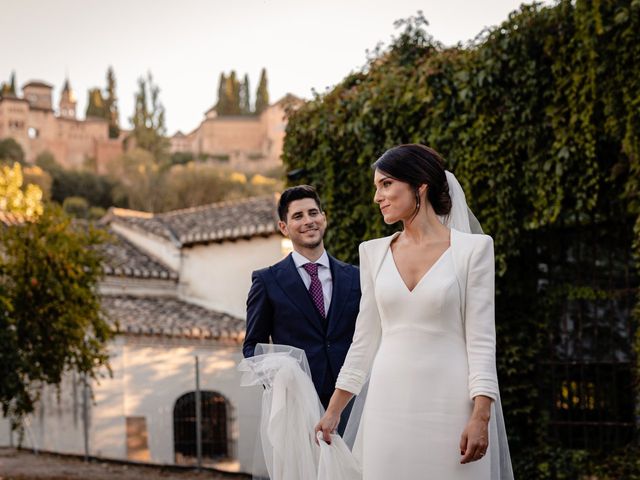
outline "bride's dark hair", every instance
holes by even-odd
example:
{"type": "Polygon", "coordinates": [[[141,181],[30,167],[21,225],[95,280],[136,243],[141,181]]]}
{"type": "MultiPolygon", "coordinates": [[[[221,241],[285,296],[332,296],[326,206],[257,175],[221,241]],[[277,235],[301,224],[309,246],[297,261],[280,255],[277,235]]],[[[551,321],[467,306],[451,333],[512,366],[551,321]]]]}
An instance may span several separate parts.
{"type": "Polygon", "coordinates": [[[418,189],[423,184],[427,184],[427,198],[437,215],[448,215],[452,207],[452,203],[445,171],[444,163],[440,154],[431,148],[420,144],[403,144],[387,150],[377,161],[372,164],[373,170],[377,169],[395,179],[409,184],[415,192],[416,200],[416,215],[419,208],[420,200],[418,189]]]}

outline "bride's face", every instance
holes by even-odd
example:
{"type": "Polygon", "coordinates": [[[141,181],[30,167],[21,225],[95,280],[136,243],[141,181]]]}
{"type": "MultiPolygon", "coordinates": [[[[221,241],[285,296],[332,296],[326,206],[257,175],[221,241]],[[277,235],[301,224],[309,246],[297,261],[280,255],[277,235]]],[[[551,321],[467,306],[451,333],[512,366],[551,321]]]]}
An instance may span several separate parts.
{"type": "Polygon", "coordinates": [[[374,200],[379,206],[384,219],[385,223],[392,224],[404,220],[410,219],[414,214],[416,205],[416,201],[414,192],[408,183],[393,178],[384,172],[376,169],[374,176],[374,185],[376,189],[374,197],[374,200]]]}

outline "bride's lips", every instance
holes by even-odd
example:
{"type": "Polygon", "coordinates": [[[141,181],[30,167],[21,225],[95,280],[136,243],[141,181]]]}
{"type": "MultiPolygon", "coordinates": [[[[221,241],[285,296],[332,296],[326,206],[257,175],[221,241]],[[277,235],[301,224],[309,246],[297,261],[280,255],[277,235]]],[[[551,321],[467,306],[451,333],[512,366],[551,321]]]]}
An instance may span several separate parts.
{"type": "Polygon", "coordinates": [[[384,205],[386,206],[381,206],[380,209],[382,211],[388,207],[390,206],[388,205],[384,205]]]}

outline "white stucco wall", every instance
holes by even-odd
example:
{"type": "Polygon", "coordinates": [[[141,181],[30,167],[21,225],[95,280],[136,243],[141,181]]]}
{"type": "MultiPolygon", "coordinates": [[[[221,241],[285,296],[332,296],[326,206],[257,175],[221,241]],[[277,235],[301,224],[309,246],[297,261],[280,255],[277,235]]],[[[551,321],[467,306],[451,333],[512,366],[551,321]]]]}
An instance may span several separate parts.
{"type": "Polygon", "coordinates": [[[248,240],[229,241],[204,245],[197,245],[191,248],[182,249],[183,260],[180,275],[179,293],[181,298],[199,303],[215,310],[225,312],[241,318],[246,316],[246,299],[251,283],[251,273],[255,270],[272,265],[283,258],[283,237],[279,234],[266,237],[255,237],[248,240]]]}
{"type": "MultiPolygon", "coordinates": [[[[236,461],[234,467],[240,471],[251,472],[259,418],[261,389],[240,387],[240,377],[236,367],[242,357],[239,345],[224,346],[207,341],[150,337],[118,336],[111,346],[111,365],[113,376],[92,385],[94,398],[90,411],[89,455],[126,459],[126,416],[143,416],[146,420],[151,463],[174,464],[173,410],[176,400],[184,394],[195,391],[195,355],[200,358],[200,388],[222,394],[228,402],[230,419],[228,434],[231,438],[231,453],[236,461]]],[[[59,404],[54,387],[47,389],[38,411],[28,419],[29,429],[22,445],[57,452],[84,454],[84,444],[82,413],[82,387],[78,386],[74,405],[72,384],[66,379],[62,386],[59,404]]],[[[0,422],[0,445],[10,445],[8,422],[4,418],[0,422]]]]}

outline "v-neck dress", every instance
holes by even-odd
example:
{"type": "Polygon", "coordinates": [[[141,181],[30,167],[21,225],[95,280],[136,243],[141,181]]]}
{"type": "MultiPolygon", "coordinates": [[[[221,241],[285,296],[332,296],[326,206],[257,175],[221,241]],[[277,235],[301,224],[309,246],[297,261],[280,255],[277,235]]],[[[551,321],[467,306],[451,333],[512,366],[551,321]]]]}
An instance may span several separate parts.
{"type": "Polygon", "coordinates": [[[482,460],[462,465],[459,446],[461,435],[470,417],[473,405],[469,396],[468,381],[469,372],[467,350],[462,319],[460,287],[457,280],[450,246],[410,291],[401,277],[389,247],[375,279],[374,293],[379,310],[381,326],[381,341],[371,369],[369,388],[358,435],[362,442],[363,480],[419,479],[448,480],[488,480],[490,475],[489,451],[482,460]]]}

